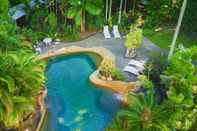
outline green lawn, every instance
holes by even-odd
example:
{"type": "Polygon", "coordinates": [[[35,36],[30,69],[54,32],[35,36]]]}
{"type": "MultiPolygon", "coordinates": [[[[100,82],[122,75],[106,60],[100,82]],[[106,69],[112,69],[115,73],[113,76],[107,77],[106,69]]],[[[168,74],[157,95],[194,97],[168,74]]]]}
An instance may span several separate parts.
{"type": "MultiPolygon", "coordinates": [[[[151,41],[160,47],[165,49],[169,49],[169,47],[172,41],[173,35],[173,31],[169,29],[163,29],[162,31],[156,32],[155,33],[154,29],[145,29],[143,30],[144,36],[145,36],[151,40],[151,41]]],[[[190,47],[192,45],[197,45],[197,39],[195,40],[187,37],[186,35],[180,34],[177,40],[177,46],[178,44],[182,44],[186,47],[190,47]]]]}

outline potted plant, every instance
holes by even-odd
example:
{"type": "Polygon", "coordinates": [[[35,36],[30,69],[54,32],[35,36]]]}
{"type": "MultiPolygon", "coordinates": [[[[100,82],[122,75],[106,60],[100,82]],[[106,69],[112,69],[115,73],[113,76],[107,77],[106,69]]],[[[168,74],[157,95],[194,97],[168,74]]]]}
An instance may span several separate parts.
{"type": "Polygon", "coordinates": [[[142,40],[142,29],[141,29],[134,25],[132,25],[130,29],[130,32],[128,33],[126,37],[125,46],[127,49],[125,56],[126,57],[131,57],[131,58],[136,56],[136,49],[140,47],[142,40]]]}
{"type": "Polygon", "coordinates": [[[115,67],[115,65],[113,61],[109,59],[104,59],[101,64],[99,72],[101,76],[101,79],[106,80],[112,80],[111,73],[111,69],[115,67]]]}

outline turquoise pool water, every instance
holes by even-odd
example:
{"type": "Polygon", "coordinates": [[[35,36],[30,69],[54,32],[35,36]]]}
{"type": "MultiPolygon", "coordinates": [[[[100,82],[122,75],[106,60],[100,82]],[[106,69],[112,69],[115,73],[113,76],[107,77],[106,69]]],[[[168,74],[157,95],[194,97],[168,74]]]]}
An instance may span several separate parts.
{"type": "Polygon", "coordinates": [[[89,55],[83,54],[79,54],[81,55],[76,55],[60,57],[54,58],[50,60],[46,71],[46,75],[47,79],[46,86],[48,90],[48,94],[46,102],[48,107],[48,116],[45,122],[43,131],[103,131],[107,124],[109,124],[119,107],[119,103],[112,92],[96,87],[90,83],[89,79],[89,75],[94,71],[95,71],[96,67],[92,59],[89,55]]]}

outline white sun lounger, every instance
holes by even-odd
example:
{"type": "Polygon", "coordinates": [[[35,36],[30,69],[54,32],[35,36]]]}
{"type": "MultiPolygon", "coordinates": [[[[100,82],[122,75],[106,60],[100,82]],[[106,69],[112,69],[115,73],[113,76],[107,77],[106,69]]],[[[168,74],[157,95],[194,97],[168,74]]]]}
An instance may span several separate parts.
{"type": "Polygon", "coordinates": [[[137,69],[133,67],[128,65],[129,66],[126,66],[123,70],[124,72],[128,72],[138,76],[139,74],[139,70],[137,70],[137,69]]]}
{"type": "Polygon", "coordinates": [[[105,39],[107,39],[111,38],[111,34],[110,34],[108,25],[104,26],[104,28],[103,32],[105,39]]]}
{"type": "Polygon", "coordinates": [[[129,61],[128,65],[132,65],[137,67],[138,68],[142,69],[143,71],[144,67],[145,61],[138,61],[133,59],[129,61]]]}
{"type": "Polygon", "coordinates": [[[113,31],[112,31],[115,38],[121,38],[118,28],[118,25],[114,25],[113,27],[113,31]]]}

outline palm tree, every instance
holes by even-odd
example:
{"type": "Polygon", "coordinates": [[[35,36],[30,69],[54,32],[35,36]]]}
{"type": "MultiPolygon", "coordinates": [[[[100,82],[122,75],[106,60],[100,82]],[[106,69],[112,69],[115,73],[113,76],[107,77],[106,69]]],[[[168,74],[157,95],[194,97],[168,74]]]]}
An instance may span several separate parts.
{"type": "Polygon", "coordinates": [[[85,32],[85,13],[87,12],[92,15],[99,15],[101,13],[102,9],[102,5],[100,5],[100,2],[89,0],[82,0],[84,1],[78,0],[70,0],[69,3],[71,6],[68,11],[67,17],[75,20],[76,27],[77,26],[81,26],[81,32],[85,32]]]}
{"type": "Polygon", "coordinates": [[[166,116],[168,112],[165,109],[164,111],[164,106],[156,104],[155,99],[154,101],[154,96],[152,91],[148,91],[146,94],[146,95],[139,93],[141,94],[130,94],[128,97],[128,107],[126,107],[122,109],[118,112],[117,117],[122,124],[121,126],[123,131],[129,131],[135,129],[135,131],[169,131],[168,126],[167,128],[166,123],[168,119],[166,116]]]}
{"type": "Polygon", "coordinates": [[[0,108],[0,123],[6,127],[13,128],[17,128],[25,116],[33,112],[35,108],[36,103],[36,99],[35,98],[39,91],[43,85],[44,81],[44,65],[43,63],[39,61],[35,61],[35,56],[34,55],[23,52],[9,52],[5,54],[0,54],[0,108]]]}

